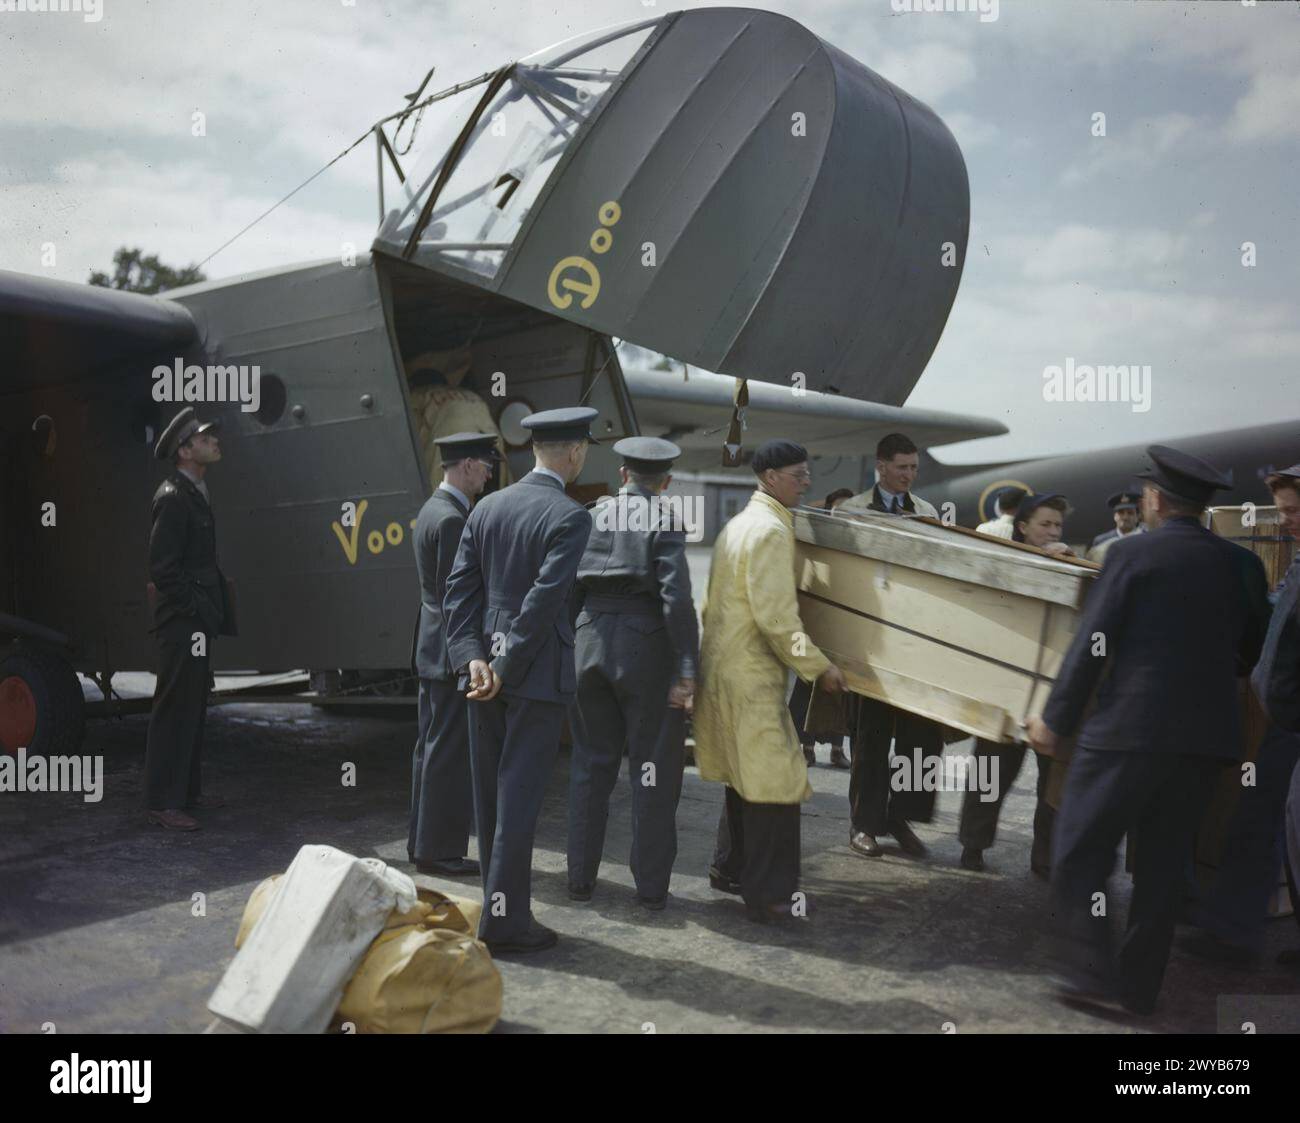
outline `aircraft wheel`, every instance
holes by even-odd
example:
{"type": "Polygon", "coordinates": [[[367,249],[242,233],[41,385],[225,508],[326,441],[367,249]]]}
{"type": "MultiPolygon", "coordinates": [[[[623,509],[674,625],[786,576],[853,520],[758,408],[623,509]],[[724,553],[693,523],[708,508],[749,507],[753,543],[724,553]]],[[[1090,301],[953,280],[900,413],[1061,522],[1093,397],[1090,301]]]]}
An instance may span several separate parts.
{"type": "Polygon", "coordinates": [[[83,739],[85,719],[83,693],[76,672],[63,658],[46,652],[17,649],[0,660],[0,751],[12,753],[24,746],[30,754],[67,755],[79,753],[83,739]]]}

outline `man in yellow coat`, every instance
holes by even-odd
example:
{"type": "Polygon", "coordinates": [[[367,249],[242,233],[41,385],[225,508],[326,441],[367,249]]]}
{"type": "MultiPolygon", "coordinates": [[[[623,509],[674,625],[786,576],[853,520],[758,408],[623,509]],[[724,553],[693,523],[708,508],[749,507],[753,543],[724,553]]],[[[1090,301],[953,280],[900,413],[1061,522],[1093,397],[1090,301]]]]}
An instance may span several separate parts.
{"type": "Polygon", "coordinates": [[[695,755],[701,777],[727,784],[710,881],[715,889],[743,896],[750,918],[764,922],[790,916],[799,876],[800,846],[799,805],[811,796],[806,764],[785,700],[787,669],[833,693],[844,689],[843,675],[803,632],[795,592],[793,519],[790,512],[811,484],[805,448],[793,442],[775,439],[760,446],[751,462],[759,484],[748,506],[725,526],[715,543],[704,610],[698,690],[694,714],[695,755]]]}

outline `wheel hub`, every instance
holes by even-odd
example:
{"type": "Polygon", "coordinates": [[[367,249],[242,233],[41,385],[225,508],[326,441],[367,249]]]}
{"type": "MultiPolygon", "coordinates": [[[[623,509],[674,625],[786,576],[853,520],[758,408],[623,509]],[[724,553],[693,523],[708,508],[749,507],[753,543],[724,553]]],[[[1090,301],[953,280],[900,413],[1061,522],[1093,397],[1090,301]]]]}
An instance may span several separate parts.
{"type": "Polygon", "coordinates": [[[28,684],[23,678],[11,675],[0,681],[0,748],[7,752],[15,752],[20,747],[29,747],[36,734],[37,708],[35,699],[28,684]]]}

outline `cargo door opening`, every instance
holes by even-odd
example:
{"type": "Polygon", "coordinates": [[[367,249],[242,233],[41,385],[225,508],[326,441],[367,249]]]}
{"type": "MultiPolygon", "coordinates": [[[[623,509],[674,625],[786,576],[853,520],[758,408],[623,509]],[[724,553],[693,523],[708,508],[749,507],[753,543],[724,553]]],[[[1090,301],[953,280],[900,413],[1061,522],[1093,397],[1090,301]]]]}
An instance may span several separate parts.
{"type": "Polygon", "coordinates": [[[584,502],[612,489],[618,465],[608,443],[639,431],[613,342],[606,336],[477,287],[376,255],[376,268],[384,282],[393,345],[406,386],[412,435],[430,492],[443,479],[436,438],[460,431],[496,431],[504,460],[488,490],[507,485],[531,470],[533,459],[520,419],[536,411],[585,404],[600,411],[593,431],[604,443],[591,448],[582,476],[569,491],[584,502]]]}

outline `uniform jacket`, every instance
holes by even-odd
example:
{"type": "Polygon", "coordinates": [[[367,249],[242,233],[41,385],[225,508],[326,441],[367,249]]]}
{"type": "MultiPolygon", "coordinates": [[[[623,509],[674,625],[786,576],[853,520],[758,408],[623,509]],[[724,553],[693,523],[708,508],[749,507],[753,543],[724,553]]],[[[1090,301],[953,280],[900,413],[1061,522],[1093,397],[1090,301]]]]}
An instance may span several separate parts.
{"type": "Polygon", "coordinates": [[[1090,749],[1183,754],[1239,759],[1242,751],[1236,676],[1248,674],[1259,656],[1268,618],[1266,577],[1258,557],[1214,534],[1190,518],[1176,518],[1149,533],[1122,538],[1109,549],[1104,569],[1088,596],[1080,622],[1042,716],[1050,729],[1066,738],[1078,732],[1078,744],[1090,749]],[[1105,655],[1092,655],[1098,632],[1104,637],[1105,655]],[[1085,720],[1084,709],[1096,689],[1097,706],[1085,720]]]}
{"type": "Polygon", "coordinates": [[[1121,538],[1116,527],[1095,537],[1091,543],[1086,555],[1087,560],[1101,563],[1112,546],[1117,542],[1141,533],[1146,533],[1146,525],[1140,524],[1136,531],[1121,538]]]}
{"type": "Polygon", "coordinates": [[[804,635],[796,597],[793,519],[790,512],[776,500],[757,489],[746,508],[727,523],[715,543],[703,616],[700,674],[694,712],[695,755],[702,779],[725,782],[749,802],[792,804],[806,800],[812,794],[797,734],[785,702],[787,667],[805,681],[814,681],[830,664],[826,656],[804,635]]]}
{"type": "MultiPolygon", "coordinates": [[[[850,498],[838,506],[837,510],[851,513],[868,510],[889,513],[877,485],[873,485],[870,490],[850,498]]],[[[934,506],[922,498],[909,492],[903,499],[902,507],[905,513],[938,518],[938,513],[934,506]]]]}
{"type": "Polygon", "coordinates": [[[1256,694],[1273,723],[1287,732],[1300,733],[1300,557],[1291,563],[1279,592],[1261,654],[1252,679],[1256,694]]]}
{"type": "Polygon", "coordinates": [[[465,525],[443,599],[450,663],[458,675],[464,675],[471,660],[489,661],[503,681],[502,693],[536,701],[567,703],[575,692],[574,637],[571,599],[578,565],[590,534],[591,515],[567,495],[558,481],[534,470],[513,485],[487,496],[476,505],[465,525]]]}
{"type": "Polygon", "coordinates": [[[453,566],[463,529],[469,512],[452,493],[437,487],[421,507],[412,539],[421,591],[421,600],[413,643],[412,663],[416,674],[423,679],[450,681],[456,677],[448,653],[442,606],[447,579],[453,566]]]}
{"type": "Polygon", "coordinates": [[[615,496],[601,498],[592,509],[592,529],[577,572],[576,605],[581,613],[590,597],[638,598],[660,602],[660,618],[645,616],[627,622],[635,627],[643,620],[646,632],[666,629],[673,649],[676,678],[695,679],[698,660],[698,627],[685,548],[685,529],[673,526],[667,511],[651,507],[651,492],[632,484],[615,496]]]}
{"type": "Polygon", "coordinates": [[[214,518],[211,508],[191,479],[174,468],[155,493],[152,502],[152,524],[149,547],[150,578],[155,588],[154,629],[158,629],[175,619],[196,619],[204,632],[210,635],[234,634],[234,620],[228,604],[225,580],[218,566],[214,518]]]}

